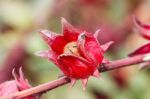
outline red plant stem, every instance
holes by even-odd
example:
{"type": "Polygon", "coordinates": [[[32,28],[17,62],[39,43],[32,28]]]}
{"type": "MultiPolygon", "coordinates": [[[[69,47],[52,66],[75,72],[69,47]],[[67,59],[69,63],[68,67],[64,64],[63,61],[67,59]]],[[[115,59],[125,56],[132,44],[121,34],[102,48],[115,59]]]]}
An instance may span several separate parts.
{"type": "Polygon", "coordinates": [[[125,67],[136,64],[140,63],[145,62],[143,59],[144,56],[145,58],[145,55],[138,55],[140,56],[128,57],[126,58],[113,61],[107,64],[103,64],[99,69],[100,72],[103,72],[112,70],[125,67]]]}
{"type": "MultiPolygon", "coordinates": [[[[22,91],[17,93],[12,96],[13,99],[20,99],[31,95],[35,95],[39,93],[43,93],[50,90],[54,89],[58,87],[66,84],[70,82],[70,79],[67,77],[62,77],[60,78],[55,80],[51,82],[46,83],[32,88],[22,91]]],[[[103,72],[112,70],[125,67],[136,64],[144,62],[146,62],[142,59],[146,56],[144,55],[140,55],[138,56],[130,57],[123,59],[116,60],[106,64],[101,65],[99,69],[100,72],[103,72]]]]}
{"type": "Polygon", "coordinates": [[[51,82],[46,83],[32,88],[19,92],[15,94],[12,98],[15,99],[20,99],[30,95],[34,95],[38,93],[42,93],[47,91],[58,87],[68,83],[70,82],[70,79],[66,77],[62,77],[58,79],[51,82]]]}

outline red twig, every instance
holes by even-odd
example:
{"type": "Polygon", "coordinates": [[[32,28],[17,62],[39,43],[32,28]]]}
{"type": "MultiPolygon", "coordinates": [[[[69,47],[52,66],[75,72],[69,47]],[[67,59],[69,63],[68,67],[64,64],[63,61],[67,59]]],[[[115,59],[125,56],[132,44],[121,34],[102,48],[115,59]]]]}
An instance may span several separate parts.
{"type": "MultiPolygon", "coordinates": [[[[36,94],[45,92],[53,89],[66,84],[70,82],[70,79],[66,77],[62,77],[58,79],[51,82],[46,83],[32,88],[22,91],[17,93],[12,96],[13,99],[19,99],[23,98],[27,96],[34,95],[36,94]]],[[[140,56],[129,57],[124,59],[116,60],[106,64],[102,64],[99,69],[100,72],[103,72],[116,69],[121,68],[132,65],[144,62],[146,62],[142,59],[146,56],[144,55],[138,55],[140,56]]]]}
{"type": "Polygon", "coordinates": [[[126,58],[113,61],[107,64],[101,65],[103,66],[99,68],[100,72],[108,71],[116,69],[121,68],[132,65],[144,62],[143,58],[147,55],[140,55],[138,56],[130,57],[126,58]]]}

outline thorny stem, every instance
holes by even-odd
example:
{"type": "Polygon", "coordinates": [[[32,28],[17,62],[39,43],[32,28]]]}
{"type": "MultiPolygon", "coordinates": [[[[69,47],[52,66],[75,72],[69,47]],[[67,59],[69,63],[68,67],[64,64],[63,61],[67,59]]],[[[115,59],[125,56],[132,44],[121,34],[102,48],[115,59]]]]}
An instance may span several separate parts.
{"type": "MultiPolygon", "coordinates": [[[[12,97],[12,99],[20,99],[28,96],[33,95],[40,93],[45,93],[43,92],[49,91],[58,87],[66,84],[70,82],[70,79],[69,78],[64,76],[65,77],[62,77],[51,82],[50,82],[40,85],[37,86],[23,91],[15,93],[12,97]]],[[[147,62],[143,60],[145,56],[146,55],[140,55],[138,56],[130,57],[126,58],[113,61],[109,63],[103,64],[100,66],[99,70],[100,72],[104,72],[120,68],[126,67],[132,65],[141,63],[145,62],[147,62]]]]}

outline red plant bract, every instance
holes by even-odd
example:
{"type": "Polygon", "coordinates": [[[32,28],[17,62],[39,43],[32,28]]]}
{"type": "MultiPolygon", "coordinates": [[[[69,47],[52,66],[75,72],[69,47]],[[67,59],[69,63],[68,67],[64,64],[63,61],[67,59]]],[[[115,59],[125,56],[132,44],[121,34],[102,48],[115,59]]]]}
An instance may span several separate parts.
{"type": "Polygon", "coordinates": [[[135,26],[138,32],[145,38],[149,40],[150,40],[150,25],[146,24],[144,24],[139,20],[138,19],[138,18],[134,16],[133,19],[135,26]]]}
{"type": "Polygon", "coordinates": [[[129,56],[133,56],[137,55],[150,53],[150,43],[148,43],[144,45],[137,49],[133,52],[129,54],[129,56]]]}
{"type": "Polygon", "coordinates": [[[100,45],[98,42],[96,37],[99,32],[99,29],[94,35],[85,31],[81,31],[81,30],[75,28],[70,24],[69,24],[63,17],[61,21],[62,23],[63,35],[57,34],[53,32],[51,32],[47,30],[41,30],[40,33],[44,39],[50,47],[50,50],[46,51],[40,51],[35,54],[37,55],[46,58],[50,60],[56,64],[66,76],[68,76],[71,80],[71,84],[74,85],[76,80],[79,79],[81,79],[82,80],[83,88],[85,88],[89,76],[92,75],[98,77],[99,75],[99,74],[98,70],[97,70],[101,63],[106,62],[103,55],[104,53],[113,42],[112,41],[107,43],[104,45],[100,45]]]}
{"type": "MultiPolygon", "coordinates": [[[[12,99],[10,98],[11,96],[9,95],[12,95],[16,93],[16,92],[20,92],[20,91],[28,89],[32,87],[28,82],[28,80],[24,78],[24,75],[21,68],[20,68],[19,72],[19,76],[18,77],[15,73],[15,70],[13,70],[12,75],[13,73],[13,77],[15,78],[15,80],[7,81],[1,84],[0,85],[0,99],[1,99],[2,96],[2,99],[9,99],[7,98],[12,99]]],[[[29,96],[25,98],[23,99],[36,99],[36,96],[29,96]]]]}

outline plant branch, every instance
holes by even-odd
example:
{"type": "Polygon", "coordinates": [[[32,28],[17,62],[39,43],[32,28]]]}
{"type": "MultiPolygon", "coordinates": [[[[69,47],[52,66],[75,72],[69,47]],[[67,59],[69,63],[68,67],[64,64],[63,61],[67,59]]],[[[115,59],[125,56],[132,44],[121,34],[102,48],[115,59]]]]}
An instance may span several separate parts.
{"type": "MultiPolygon", "coordinates": [[[[46,83],[32,88],[16,93],[11,97],[14,99],[20,99],[31,95],[35,95],[39,93],[43,93],[50,90],[54,89],[58,87],[66,84],[70,82],[70,79],[69,78],[64,76],[65,77],[62,77],[51,82],[46,83]]],[[[145,55],[142,55],[131,57],[126,58],[113,61],[109,63],[103,64],[100,66],[99,70],[100,72],[104,72],[116,69],[125,67],[136,64],[142,63],[147,61],[149,60],[144,60],[144,57],[146,57],[146,53],[145,55]]]]}

